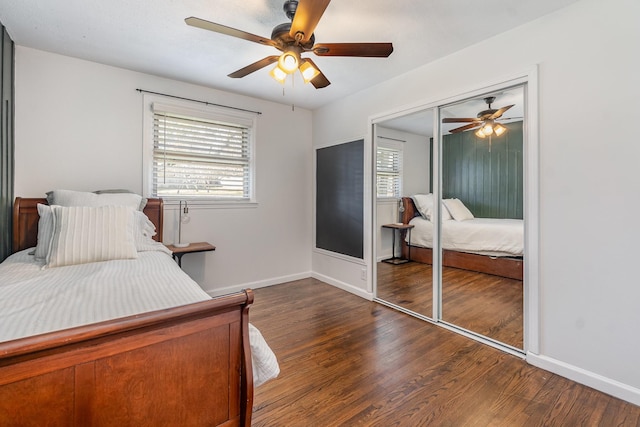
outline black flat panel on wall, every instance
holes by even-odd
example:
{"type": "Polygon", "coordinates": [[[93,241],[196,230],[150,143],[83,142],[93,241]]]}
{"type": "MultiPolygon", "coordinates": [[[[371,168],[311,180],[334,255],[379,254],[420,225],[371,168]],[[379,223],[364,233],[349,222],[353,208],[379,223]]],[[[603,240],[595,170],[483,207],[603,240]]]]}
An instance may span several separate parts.
{"type": "Polygon", "coordinates": [[[364,139],[316,150],[316,247],[330,251],[363,259],[364,207],[364,139]]]}

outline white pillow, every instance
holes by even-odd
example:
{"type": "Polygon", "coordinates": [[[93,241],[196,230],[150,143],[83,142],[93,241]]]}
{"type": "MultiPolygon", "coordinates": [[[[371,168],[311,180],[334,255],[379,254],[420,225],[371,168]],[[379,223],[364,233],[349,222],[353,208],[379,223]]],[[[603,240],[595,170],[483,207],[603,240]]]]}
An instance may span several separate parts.
{"type": "Polygon", "coordinates": [[[56,205],[69,207],[74,206],[87,206],[91,207],[111,205],[118,205],[130,207],[136,210],[140,209],[142,200],[142,196],[132,193],[104,193],[98,194],[91,192],[84,192],[68,190],[54,190],[47,193],[47,198],[50,205],[56,205]]]}
{"type": "Polygon", "coordinates": [[[430,194],[418,194],[411,196],[418,211],[424,218],[428,220],[430,219],[429,214],[433,206],[433,194],[429,193],[430,194]]]}
{"type": "Polygon", "coordinates": [[[54,226],[46,265],[48,268],[118,259],[128,259],[137,258],[137,253],[134,241],[134,215],[132,209],[124,206],[72,207],[52,206],[54,226]]]}
{"type": "MultiPolygon", "coordinates": [[[[433,193],[427,194],[417,194],[412,197],[416,208],[423,218],[430,221],[432,220],[434,202],[433,199],[433,193]]],[[[441,214],[443,220],[451,220],[452,218],[444,204],[443,203],[441,214]]]]}
{"type": "MultiPolygon", "coordinates": [[[[97,190],[92,193],[98,194],[117,193],[123,193],[132,194],[132,192],[128,190],[122,189],[107,189],[105,190],[97,190]]],[[[141,197],[141,202],[138,208],[136,208],[140,211],[143,211],[146,206],[148,202],[148,198],[141,197]]]]}
{"type": "Polygon", "coordinates": [[[51,206],[42,204],[37,204],[37,208],[39,216],[38,226],[37,243],[34,255],[36,260],[46,260],[50,245],[51,238],[53,234],[53,212],[51,206]]]}
{"type": "MultiPolygon", "coordinates": [[[[452,218],[449,212],[444,203],[442,205],[441,213],[442,221],[451,220],[452,218]]],[[[427,218],[430,222],[431,221],[433,216],[433,208],[429,208],[427,215],[428,214],[427,218]]]]}
{"type": "Polygon", "coordinates": [[[154,244],[153,236],[156,236],[156,230],[154,225],[143,212],[138,211],[134,211],[134,235],[136,250],[139,251],[148,250],[148,246],[154,244]]]}
{"type": "Polygon", "coordinates": [[[445,199],[443,202],[447,208],[452,217],[457,221],[463,221],[475,218],[471,212],[463,203],[463,202],[456,198],[451,199],[445,199]]]}
{"type": "Polygon", "coordinates": [[[442,221],[448,220],[452,220],[452,217],[443,200],[441,212],[441,217],[442,221]]]}

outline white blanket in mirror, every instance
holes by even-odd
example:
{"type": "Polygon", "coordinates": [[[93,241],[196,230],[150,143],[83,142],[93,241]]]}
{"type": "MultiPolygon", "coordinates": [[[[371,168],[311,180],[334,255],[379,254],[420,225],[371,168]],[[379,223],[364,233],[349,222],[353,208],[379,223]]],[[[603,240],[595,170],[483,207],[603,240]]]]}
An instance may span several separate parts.
{"type": "MultiPolygon", "coordinates": [[[[524,220],[515,219],[475,218],[466,221],[447,220],[442,222],[442,245],[443,249],[493,256],[522,256],[524,251],[524,220]]],[[[421,217],[415,217],[409,223],[415,226],[411,231],[411,245],[433,248],[433,223],[421,217]]],[[[409,238],[408,233],[405,240],[409,238]]]]}

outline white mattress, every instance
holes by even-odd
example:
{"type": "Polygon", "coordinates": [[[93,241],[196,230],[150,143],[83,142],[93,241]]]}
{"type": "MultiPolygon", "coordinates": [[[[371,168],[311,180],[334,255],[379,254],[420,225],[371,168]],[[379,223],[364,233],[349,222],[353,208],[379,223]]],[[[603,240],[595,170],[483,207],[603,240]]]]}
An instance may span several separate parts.
{"type": "MultiPolygon", "coordinates": [[[[514,219],[475,218],[466,221],[447,220],[442,222],[442,245],[443,249],[493,256],[523,256],[524,250],[524,220],[514,219]]],[[[422,217],[415,217],[409,223],[415,226],[411,231],[411,245],[433,248],[433,224],[422,217]]],[[[404,240],[408,240],[409,233],[404,240]]]]}
{"type": "MultiPolygon", "coordinates": [[[[172,259],[169,251],[161,244],[138,253],[138,259],[118,260],[43,269],[43,262],[35,260],[29,249],[13,254],[0,265],[0,342],[136,314],[211,299],[172,259]]],[[[253,358],[259,357],[254,363],[254,384],[259,384],[278,375],[279,369],[275,356],[257,329],[250,325],[250,340],[253,358]]]]}

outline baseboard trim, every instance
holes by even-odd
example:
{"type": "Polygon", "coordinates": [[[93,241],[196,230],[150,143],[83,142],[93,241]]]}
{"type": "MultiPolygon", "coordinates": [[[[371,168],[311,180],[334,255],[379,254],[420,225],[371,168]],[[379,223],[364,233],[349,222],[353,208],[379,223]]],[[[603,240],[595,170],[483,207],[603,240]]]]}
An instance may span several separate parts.
{"type": "Polygon", "coordinates": [[[640,389],[628,385],[586,370],[549,357],[532,353],[527,353],[526,358],[527,362],[535,366],[559,375],[602,392],[631,403],[640,406],[640,389]]]}
{"type": "Polygon", "coordinates": [[[211,290],[205,290],[206,293],[213,297],[219,296],[241,291],[244,289],[256,289],[298,280],[304,279],[312,277],[312,272],[304,272],[291,275],[277,277],[258,281],[235,285],[222,288],[218,288],[211,290]]]}
{"type": "Polygon", "coordinates": [[[364,289],[358,288],[330,277],[313,272],[312,271],[311,277],[336,287],[343,290],[361,297],[370,301],[373,301],[373,294],[368,292],[364,289]]]}
{"type": "Polygon", "coordinates": [[[248,288],[255,289],[276,285],[292,281],[310,278],[314,278],[321,281],[358,296],[371,301],[373,300],[373,294],[361,289],[327,276],[312,272],[305,272],[291,275],[272,278],[248,283],[229,286],[204,291],[212,297],[215,297],[241,291],[248,288]]]}

